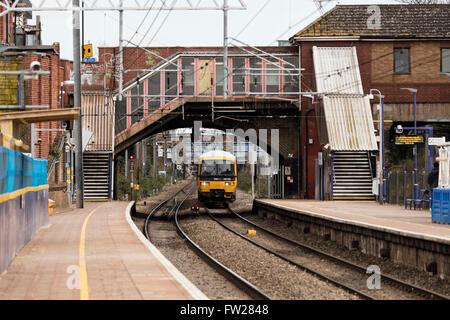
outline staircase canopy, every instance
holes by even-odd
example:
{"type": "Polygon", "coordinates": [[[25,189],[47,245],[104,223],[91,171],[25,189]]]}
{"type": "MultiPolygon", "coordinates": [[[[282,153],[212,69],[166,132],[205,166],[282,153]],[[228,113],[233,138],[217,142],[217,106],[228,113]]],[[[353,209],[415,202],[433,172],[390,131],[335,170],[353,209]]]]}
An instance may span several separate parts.
{"type": "Polygon", "coordinates": [[[82,126],[83,130],[90,133],[91,137],[87,143],[85,151],[106,151],[110,152],[113,151],[114,115],[114,104],[111,96],[107,96],[103,93],[83,93],[82,98],[82,126]]]}
{"type": "Polygon", "coordinates": [[[317,91],[325,94],[323,101],[323,105],[326,125],[330,147],[332,151],[364,151],[377,150],[371,107],[368,97],[364,97],[363,87],[360,74],[358,61],[355,47],[313,47],[314,68],[317,91]]]}

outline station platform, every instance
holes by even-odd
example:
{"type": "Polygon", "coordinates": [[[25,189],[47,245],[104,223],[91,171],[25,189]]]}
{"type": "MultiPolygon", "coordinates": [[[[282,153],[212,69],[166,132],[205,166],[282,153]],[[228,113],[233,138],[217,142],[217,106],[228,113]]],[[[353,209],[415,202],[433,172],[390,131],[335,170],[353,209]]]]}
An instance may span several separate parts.
{"type": "Polygon", "coordinates": [[[31,241],[22,248],[4,273],[0,277],[0,299],[79,300],[103,300],[107,299],[124,300],[204,300],[209,299],[183,275],[144,237],[131,220],[130,211],[134,203],[120,202],[107,202],[103,203],[85,202],[85,208],[73,210],[50,217],[50,224],[38,231],[31,241]]]}
{"type": "Polygon", "coordinates": [[[407,210],[402,207],[387,204],[381,205],[373,201],[326,201],[304,200],[285,200],[270,199],[266,200],[256,200],[254,201],[271,206],[306,215],[315,216],[339,222],[363,226],[375,229],[408,236],[413,236],[422,239],[446,243],[450,244],[450,225],[439,224],[431,223],[431,210],[407,210]]]}
{"type": "Polygon", "coordinates": [[[390,260],[425,271],[443,278],[450,277],[450,225],[431,223],[431,210],[407,210],[402,207],[385,204],[381,205],[373,201],[324,201],[302,200],[266,200],[258,199],[253,202],[253,213],[260,215],[272,216],[283,221],[287,219],[296,223],[304,233],[310,233],[336,243],[350,250],[358,250],[367,255],[390,260]]]}

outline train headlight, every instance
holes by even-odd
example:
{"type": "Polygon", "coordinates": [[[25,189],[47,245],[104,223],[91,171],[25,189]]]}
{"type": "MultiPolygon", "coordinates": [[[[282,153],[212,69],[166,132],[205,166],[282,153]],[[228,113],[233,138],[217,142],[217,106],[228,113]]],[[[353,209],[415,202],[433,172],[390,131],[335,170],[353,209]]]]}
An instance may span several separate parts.
{"type": "Polygon", "coordinates": [[[232,186],[233,184],[233,182],[225,182],[225,186],[232,186]]]}
{"type": "Polygon", "coordinates": [[[208,182],[202,182],[201,185],[204,186],[208,186],[211,184],[208,182]]]}

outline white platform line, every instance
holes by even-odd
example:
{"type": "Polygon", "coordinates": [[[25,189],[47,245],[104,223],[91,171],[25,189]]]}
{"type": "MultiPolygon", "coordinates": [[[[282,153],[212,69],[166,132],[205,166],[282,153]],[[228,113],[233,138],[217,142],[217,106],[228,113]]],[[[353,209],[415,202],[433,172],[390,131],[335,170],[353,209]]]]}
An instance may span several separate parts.
{"type": "Polygon", "coordinates": [[[199,300],[209,300],[209,298],[202,292],[189,280],[157,249],[139,230],[134,223],[131,218],[131,209],[135,202],[134,201],[129,203],[125,211],[125,217],[131,228],[139,239],[158,260],[175,279],[185,288],[194,299],[199,300]]]}

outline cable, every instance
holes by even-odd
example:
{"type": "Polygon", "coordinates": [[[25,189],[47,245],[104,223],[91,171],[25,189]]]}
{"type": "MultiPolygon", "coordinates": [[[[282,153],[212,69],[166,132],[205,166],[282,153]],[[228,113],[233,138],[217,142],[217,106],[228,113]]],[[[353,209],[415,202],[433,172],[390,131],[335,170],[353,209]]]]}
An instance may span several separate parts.
{"type": "MultiPolygon", "coordinates": [[[[174,5],[177,0],[173,0],[172,3],[172,4],[163,21],[160,25],[158,29],[153,37],[146,46],[147,48],[159,32],[166,21],[168,17],[173,10],[174,5]]],[[[163,6],[161,6],[154,20],[144,36],[141,40],[141,42],[136,46],[139,48],[141,48],[141,44],[143,39],[146,37],[154,23],[155,23],[159,15],[162,11],[163,6]]],[[[134,65],[137,60],[140,59],[140,58],[145,51],[142,51],[139,55],[131,64],[132,65],[134,65]]],[[[160,0],[164,2],[163,4],[165,5],[166,0],[160,0]]]]}
{"type": "MultiPolygon", "coordinates": [[[[441,58],[440,54],[432,54],[424,58],[417,60],[415,64],[410,64],[411,69],[414,67],[422,66],[423,65],[434,62],[441,59],[441,58]],[[439,57],[435,59],[429,60],[427,59],[435,57],[439,55],[439,57]]],[[[359,81],[355,81],[350,83],[337,87],[337,92],[347,89],[356,84],[360,82],[359,81]]],[[[393,74],[393,73],[394,72],[391,71],[383,73],[377,75],[377,77],[372,79],[371,81],[373,82],[377,80],[379,80],[385,77],[385,76],[393,74]]]]}
{"type": "Polygon", "coordinates": [[[282,36],[301,23],[310,18],[319,12],[319,10],[317,7],[316,10],[315,10],[305,17],[296,22],[295,24],[291,26],[286,30],[283,32],[276,38],[267,45],[270,46],[278,40],[279,40],[281,36],[282,36]]]}
{"type": "Polygon", "coordinates": [[[264,5],[263,5],[252,19],[244,26],[238,34],[233,37],[236,38],[251,24],[262,11],[270,2],[272,0],[267,0],[264,5]]]}

